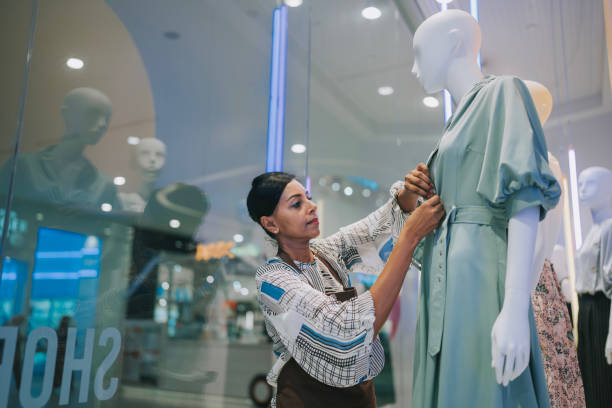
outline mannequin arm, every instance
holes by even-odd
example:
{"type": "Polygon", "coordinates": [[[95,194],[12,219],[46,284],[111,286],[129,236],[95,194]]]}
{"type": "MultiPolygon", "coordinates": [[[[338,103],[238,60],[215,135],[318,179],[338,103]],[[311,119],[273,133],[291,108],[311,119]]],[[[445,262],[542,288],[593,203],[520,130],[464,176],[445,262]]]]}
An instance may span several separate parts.
{"type": "Polygon", "coordinates": [[[501,311],[494,324],[491,335],[492,339],[492,366],[495,370],[497,382],[505,386],[520,375],[528,365],[530,353],[529,309],[531,300],[531,285],[533,269],[533,258],[539,218],[539,207],[529,207],[518,212],[510,219],[508,229],[508,244],[504,302],[501,311]]]}

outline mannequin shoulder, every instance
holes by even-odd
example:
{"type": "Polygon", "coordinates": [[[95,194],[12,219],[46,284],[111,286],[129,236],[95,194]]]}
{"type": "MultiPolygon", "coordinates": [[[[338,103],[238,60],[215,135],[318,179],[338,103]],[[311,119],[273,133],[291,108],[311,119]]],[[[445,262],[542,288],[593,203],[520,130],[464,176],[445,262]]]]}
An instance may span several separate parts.
{"type": "Polygon", "coordinates": [[[522,80],[518,77],[513,75],[501,75],[495,77],[493,81],[491,81],[490,86],[500,90],[513,90],[521,88],[527,90],[526,86],[522,80]]]}

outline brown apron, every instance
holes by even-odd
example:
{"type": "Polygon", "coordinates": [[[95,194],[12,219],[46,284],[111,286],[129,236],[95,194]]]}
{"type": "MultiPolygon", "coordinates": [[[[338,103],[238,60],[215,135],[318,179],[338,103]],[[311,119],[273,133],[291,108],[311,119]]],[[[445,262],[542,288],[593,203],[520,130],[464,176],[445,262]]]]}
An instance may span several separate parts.
{"type": "MultiPolygon", "coordinates": [[[[282,368],[277,381],[276,407],[281,408],[308,408],[331,407],[354,408],[376,408],[376,400],[373,381],[369,380],[350,387],[343,388],[330,386],[317,380],[304,371],[292,357],[282,368]]],[[[356,289],[352,287],[333,294],[338,301],[345,301],[357,296],[356,289]]],[[[279,253],[280,258],[288,264],[299,270],[289,257],[283,253],[279,253]]],[[[327,262],[320,257],[321,261],[327,262]]]]}

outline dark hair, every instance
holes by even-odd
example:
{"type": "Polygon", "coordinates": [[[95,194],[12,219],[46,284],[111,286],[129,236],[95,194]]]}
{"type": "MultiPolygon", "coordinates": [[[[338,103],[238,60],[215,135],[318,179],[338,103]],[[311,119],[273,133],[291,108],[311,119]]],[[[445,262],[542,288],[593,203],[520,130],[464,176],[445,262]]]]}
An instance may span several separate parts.
{"type": "MultiPolygon", "coordinates": [[[[259,175],[253,179],[251,189],[248,194],[247,199],[247,206],[250,217],[256,222],[261,225],[261,216],[270,216],[274,211],[287,184],[296,178],[294,175],[283,172],[268,172],[259,175]]],[[[264,228],[264,231],[273,237],[271,233],[264,228]]]]}

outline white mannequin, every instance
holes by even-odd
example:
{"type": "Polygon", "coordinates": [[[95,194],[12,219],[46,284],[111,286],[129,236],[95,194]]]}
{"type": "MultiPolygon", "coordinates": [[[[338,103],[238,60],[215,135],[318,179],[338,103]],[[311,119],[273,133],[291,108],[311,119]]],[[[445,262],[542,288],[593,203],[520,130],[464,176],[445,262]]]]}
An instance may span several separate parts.
{"type": "Polygon", "coordinates": [[[140,174],[140,187],[138,192],[128,193],[120,193],[119,196],[125,210],[137,212],[143,212],[147,202],[154,188],[160,173],[165,164],[166,152],[166,146],[161,140],[154,138],[143,138],[136,147],[132,160],[138,166],[140,174]]]}
{"type": "MultiPolygon", "coordinates": [[[[544,263],[546,259],[551,259],[556,242],[560,232],[563,220],[563,200],[561,199],[556,207],[548,211],[546,218],[539,223],[534,256],[533,279],[531,288],[532,292],[535,291],[544,263]]],[[[542,126],[544,125],[551,113],[553,105],[552,96],[546,87],[537,82],[526,80],[524,82],[529,91],[535,106],[542,126]]],[[[562,173],[559,162],[549,150],[548,154],[549,166],[555,177],[561,186],[562,173]]],[[[565,279],[563,282],[567,287],[569,283],[565,279]]],[[[557,276],[560,282],[561,277],[557,276]]]]}
{"type": "MultiPolygon", "coordinates": [[[[581,172],[579,176],[579,197],[582,204],[590,208],[593,224],[601,224],[605,221],[612,218],[612,210],[611,206],[612,192],[612,171],[602,167],[589,167],[581,172]]],[[[612,329],[612,314],[611,312],[607,339],[605,347],[605,356],[608,364],[612,364],[612,329]]]]}
{"type": "MultiPolygon", "coordinates": [[[[533,258],[540,210],[536,207],[530,207],[519,212],[509,220],[508,234],[507,264],[504,302],[500,313],[492,328],[492,365],[495,369],[497,382],[505,386],[523,372],[529,363],[530,348],[529,310],[531,299],[531,286],[533,271],[533,258]]],[[[483,76],[477,64],[477,57],[481,42],[480,28],[475,20],[467,13],[457,10],[448,10],[429,17],[417,30],[413,39],[415,61],[412,71],[428,94],[435,93],[447,88],[457,104],[483,76]]]]}

